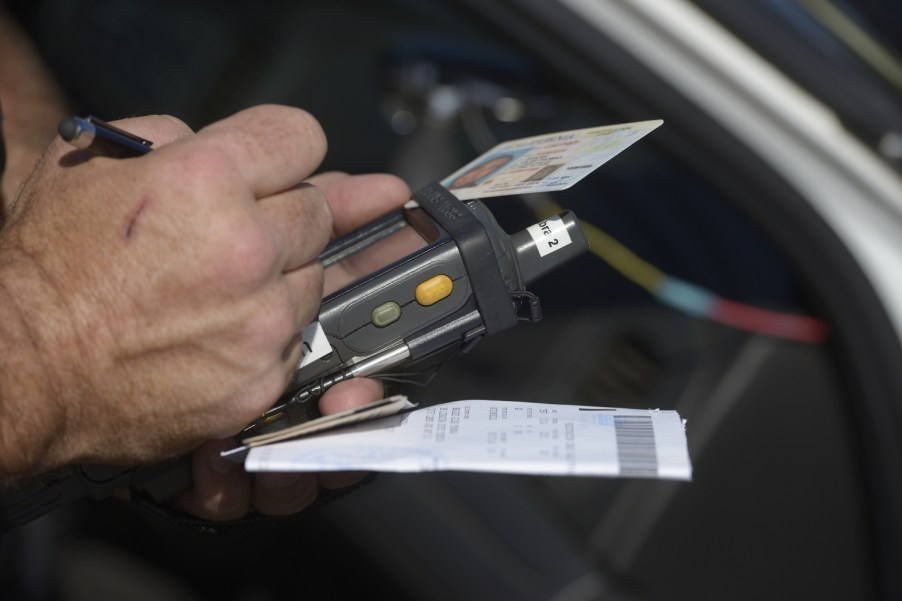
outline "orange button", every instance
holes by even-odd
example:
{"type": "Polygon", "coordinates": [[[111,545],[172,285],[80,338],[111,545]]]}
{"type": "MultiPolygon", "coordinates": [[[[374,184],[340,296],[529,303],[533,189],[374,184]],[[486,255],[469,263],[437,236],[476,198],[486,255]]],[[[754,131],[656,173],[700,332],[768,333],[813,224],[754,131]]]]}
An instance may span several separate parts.
{"type": "Polygon", "coordinates": [[[420,305],[427,306],[431,305],[445,298],[450,295],[453,289],[453,281],[446,275],[440,274],[422,282],[416,287],[415,296],[417,301],[420,305]]]}

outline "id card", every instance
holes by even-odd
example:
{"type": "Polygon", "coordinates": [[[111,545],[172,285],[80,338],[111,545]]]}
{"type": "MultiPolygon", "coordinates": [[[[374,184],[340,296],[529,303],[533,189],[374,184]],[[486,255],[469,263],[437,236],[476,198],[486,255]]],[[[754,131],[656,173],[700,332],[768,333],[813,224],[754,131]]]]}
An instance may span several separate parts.
{"type": "Polygon", "coordinates": [[[662,124],[662,119],[567,131],[502,142],[440,182],[460,200],[518,194],[556,191],[568,188],[662,124]]]}

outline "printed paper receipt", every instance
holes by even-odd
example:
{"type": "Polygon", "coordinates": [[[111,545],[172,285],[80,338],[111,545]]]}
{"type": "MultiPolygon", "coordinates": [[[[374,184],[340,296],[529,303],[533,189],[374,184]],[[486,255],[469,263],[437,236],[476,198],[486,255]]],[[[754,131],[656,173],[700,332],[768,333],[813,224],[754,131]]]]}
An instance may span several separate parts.
{"type": "Polygon", "coordinates": [[[675,411],[639,410],[482,400],[465,400],[427,407],[410,412],[356,425],[337,431],[250,449],[245,462],[247,471],[319,471],[362,470],[408,472],[452,470],[547,475],[610,476],[690,480],[691,470],[683,422],[675,411]]]}

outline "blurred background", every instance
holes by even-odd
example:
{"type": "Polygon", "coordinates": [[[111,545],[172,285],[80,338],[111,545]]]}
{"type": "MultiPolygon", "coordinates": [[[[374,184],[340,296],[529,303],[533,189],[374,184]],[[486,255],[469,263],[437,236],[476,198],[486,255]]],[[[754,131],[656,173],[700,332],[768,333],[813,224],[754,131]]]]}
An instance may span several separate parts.
{"type": "MultiPolygon", "coordinates": [[[[206,536],[156,521],[116,501],[84,501],[24,527],[24,546],[13,571],[19,598],[65,601],[87,599],[332,599],[377,594],[412,600],[900,599],[902,590],[902,246],[902,4],[874,0],[632,0],[364,0],[292,1],[10,0],[7,6],[33,37],[76,113],[111,118],[169,112],[197,128],[255,103],[274,102],[304,107],[320,120],[330,141],[324,169],[395,172],[415,188],[442,178],[500,141],[555,131],[661,118],[664,125],[555,200],[668,276],[699,287],[734,310],[720,314],[659,299],[597,253],[589,253],[535,284],[545,318],[480,342],[470,353],[447,364],[429,386],[404,391],[420,403],[471,398],[677,409],[686,422],[694,482],[505,476],[458,473],[383,475],[335,503],[260,530],[206,536]]],[[[534,223],[529,201],[505,197],[485,201],[510,233],[534,223]]]]}

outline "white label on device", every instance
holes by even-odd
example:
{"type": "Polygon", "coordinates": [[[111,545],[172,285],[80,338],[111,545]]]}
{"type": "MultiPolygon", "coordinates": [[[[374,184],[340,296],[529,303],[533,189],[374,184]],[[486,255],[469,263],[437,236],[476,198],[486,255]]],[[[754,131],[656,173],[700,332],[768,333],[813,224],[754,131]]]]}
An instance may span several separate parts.
{"type": "Polygon", "coordinates": [[[302,332],[302,357],[296,369],[300,369],[312,362],[332,352],[332,348],[322,326],[317,320],[307,325],[302,332]]]}
{"type": "Polygon", "coordinates": [[[549,218],[527,228],[527,230],[533,239],[540,256],[543,257],[553,252],[570,244],[571,240],[565,224],[558,218],[549,218]]]}

